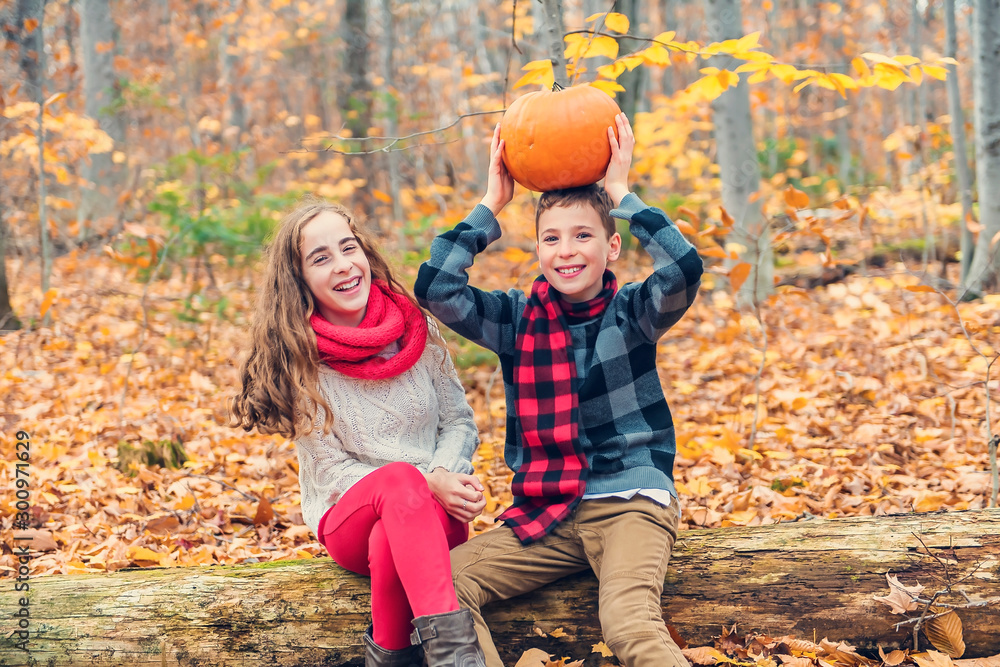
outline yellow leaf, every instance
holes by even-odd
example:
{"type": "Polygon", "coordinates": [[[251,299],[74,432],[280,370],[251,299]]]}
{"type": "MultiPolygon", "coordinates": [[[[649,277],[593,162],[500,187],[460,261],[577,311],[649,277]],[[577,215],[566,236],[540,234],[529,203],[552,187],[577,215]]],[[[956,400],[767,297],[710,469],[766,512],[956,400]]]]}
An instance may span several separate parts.
{"type": "Polygon", "coordinates": [[[653,40],[653,41],[664,45],[672,41],[676,35],[676,31],[669,31],[658,34],[653,40]]]}
{"type": "Polygon", "coordinates": [[[904,66],[908,66],[913,65],[920,62],[920,59],[911,55],[898,55],[893,57],[893,61],[894,60],[904,66]]]}
{"type": "Polygon", "coordinates": [[[797,78],[799,70],[792,65],[782,64],[779,63],[772,66],[769,71],[773,75],[784,83],[789,83],[797,78]]]}
{"type": "Polygon", "coordinates": [[[626,89],[616,82],[612,81],[607,81],[599,80],[590,83],[590,85],[599,89],[607,93],[609,96],[614,97],[616,92],[624,92],[626,89]]]}
{"type": "Polygon", "coordinates": [[[628,33],[629,27],[629,20],[627,16],[619,13],[611,12],[613,13],[608,13],[605,19],[605,26],[611,30],[624,34],[628,33]]]}
{"type": "Polygon", "coordinates": [[[618,41],[611,37],[601,35],[595,37],[587,48],[585,53],[581,57],[586,58],[603,56],[613,59],[617,58],[619,47],[618,41]]]}
{"type": "Polygon", "coordinates": [[[624,63],[620,60],[613,63],[596,68],[599,75],[604,78],[613,80],[618,78],[625,71],[626,67],[624,63]]]}
{"type": "Polygon", "coordinates": [[[852,90],[857,90],[859,87],[856,81],[849,76],[841,73],[831,73],[827,76],[839,82],[844,88],[852,90]]]}
{"type": "Polygon", "coordinates": [[[738,291],[744,283],[749,275],[752,267],[750,263],[746,262],[740,262],[732,267],[732,268],[729,272],[729,278],[733,291],[738,291]]]}
{"type": "MultiPolygon", "coordinates": [[[[644,58],[639,55],[634,55],[630,56],[627,56],[617,61],[622,63],[626,66],[629,71],[633,70],[644,62],[644,58]]],[[[669,60],[668,62],[664,64],[669,64],[669,60]]]]}
{"type": "Polygon", "coordinates": [[[516,89],[523,86],[534,84],[539,84],[546,88],[551,88],[554,82],[554,74],[551,63],[552,62],[548,62],[548,69],[533,69],[520,78],[511,89],[516,89]]]}
{"type": "Polygon", "coordinates": [[[759,46],[760,31],[758,31],[747,35],[739,39],[734,50],[737,53],[749,51],[759,46]]]}
{"type": "Polygon", "coordinates": [[[195,497],[191,494],[187,494],[175,505],[175,509],[180,510],[190,510],[194,506],[196,501],[195,497]]]}
{"type": "Polygon", "coordinates": [[[922,65],[921,68],[926,75],[937,80],[946,80],[948,72],[947,68],[931,65],[922,65]]]}
{"type": "MultiPolygon", "coordinates": [[[[540,60],[532,61],[521,67],[522,71],[539,70],[552,70],[552,61],[549,59],[542,59],[540,60]]],[[[583,39],[581,35],[577,34],[567,36],[566,40],[569,41],[571,37],[575,37],[583,39]]]]}
{"type": "Polygon", "coordinates": [[[167,555],[155,552],[145,547],[137,546],[133,545],[127,549],[127,556],[130,561],[137,563],[143,562],[160,564],[167,555]]]}
{"type": "Polygon", "coordinates": [[[716,75],[723,90],[725,90],[731,87],[737,86],[739,82],[739,75],[729,70],[722,70],[716,75]]]}
{"type": "Polygon", "coordinates": [[[607,646],[602,640],[596,644],[592,645],[592,653],[599,653],[603,657],[612,657],[614,654],[607,646]]]}
{"type": "MultiPolygon", "coordinates": [[[[577,33],[573,33],[563,37],[567,45],[563,56],[568,60],[574,60],[580,58],[587,47],[588,43],[588,39],[584,35],[577,33]]],[[[551,66],[551,61],[534,61],[534,63],[549,62],[551,66]]],[[[522,70],[527,68],[526,65],[522,70]]]]}
{"type": "Polygon", "coordinates": [[[856,57],[852,59],[851,63],[856,72],[862,77],[869,77],[872,73],[866,62],[860,57],[856,57]]]}
{"type": "Polygon", "coordinates": [[[915,65],[909,68],[909,72],[911,78],[915,84],[920,85],[922,81],[923,76],[923,72],[921,68],[915,65]]]}
{"type": "Polygon", "coordinates": [[[653,45],[642,51],[637,55],[640,55],[644,61],[652,65],[661,66],[665,66],[671,64],[669,51],[665,47],[658,45],[653,45]]]}
{"type": "Polygon", "coordinates": [[[49,288],[44,295],[40,308],[40,317],[44,318],[51,307],[59,292],[54,288],[49,288]]]}
{"type": "Polygon", "coordinates": [[[562,627],[560,627],[548,633],[550,637],[560,638],[566,636],[566,633],[562,627]]]}

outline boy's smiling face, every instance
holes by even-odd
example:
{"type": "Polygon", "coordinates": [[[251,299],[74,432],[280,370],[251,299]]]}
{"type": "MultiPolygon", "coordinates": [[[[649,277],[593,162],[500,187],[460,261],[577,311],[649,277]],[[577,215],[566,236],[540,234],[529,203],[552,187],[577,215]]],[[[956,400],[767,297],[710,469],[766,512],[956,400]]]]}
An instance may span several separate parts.
{"type": "Polygon", "coordinates": [[[603,275],[608,263],[617,259],[621,250],[621,236],[616,232],[609,238],[598,212],[590,206],[575,205],[570,207],[555,206],[542,212],[538,220],[538,234],[536,248],[542,273],[551,285],[569,302],[581,302],[595,298],[603,288],[603,275]]]}

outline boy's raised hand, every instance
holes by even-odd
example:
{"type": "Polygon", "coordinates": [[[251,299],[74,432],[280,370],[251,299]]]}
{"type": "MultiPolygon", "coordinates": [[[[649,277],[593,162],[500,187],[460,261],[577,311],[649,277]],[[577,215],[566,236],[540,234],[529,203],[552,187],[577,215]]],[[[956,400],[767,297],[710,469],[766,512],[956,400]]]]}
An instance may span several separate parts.
{"type": "Polygon", "coordinates": [[[504,143],[500,138],[500,126],[498,122],[494,132],[491,144],[491,151],[488,178],[487,191],[481,203],[489,208],[495,217],[513,197],[514,182],[507,169],[502,159],[504,143]]]}
{"type": "Polygon", "coordinates": [[[618,133],[617,139],[613,127],[607,129],[612,155],[605,177],[604,187],[616,208],[625,196],[629,193],[628,178],[635,141],[631,126],[625,114],[620,112],[615,117],[618,133]]]}

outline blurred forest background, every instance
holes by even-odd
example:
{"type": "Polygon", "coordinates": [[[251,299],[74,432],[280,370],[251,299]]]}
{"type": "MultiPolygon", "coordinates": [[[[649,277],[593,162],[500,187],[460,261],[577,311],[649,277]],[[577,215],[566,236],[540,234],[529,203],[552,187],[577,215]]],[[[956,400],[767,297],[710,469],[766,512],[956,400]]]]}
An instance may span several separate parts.
{"type": "MultiPolygon", "coordinates": [[[[704,256],[708,270],[697,304],[661,344],[661,375],[678,431],[677,477],[685,527],[766,524],[807,518],[978,508],[995,503],[999,322],[997,238],[1000,233],[1000,4],[994,0],[776,0],[479,1],[332,0],[0,0],[0,261],[0,438],[11,462],[18,430],[31,435],[31,520],[16,523],[13,492],[0,497],[0,528],[33,531],[34,574],[112,571],[127,566],[177,566],[316,557],[323,551],[301,522],[294,444],[229,428],[225,400],[234,391],[261,245],[277,219],[305,192],[339,200],[361,213],[409,282],[434,235],[460,221],[485,191],[489,136],[509,102],[549,78],[580,85],[600,80],[631,118],[637,137],[632,179],[642,198],[667,210],[704,256]]],[[[487,531],[509,497],[509,474],[502,462],[503,403],[495,356],[448,336],[484,439],[476,461],[491,501],[473,528],[487,531]]],[[[472,279],[485,288],[527,287],[535,273],[532,232],[533,194],[520,188],[500,219],[506,235],[477,262],[472,279]]],[[[643,279],[649,258],[629,243],[615,269],[620,281],[643,279]]],[[[0,486],[14,488],[13,465],[0,469],[0,486]]],[[[17,568],[9,550],[0,562],[4,575],[17,568]]]]}

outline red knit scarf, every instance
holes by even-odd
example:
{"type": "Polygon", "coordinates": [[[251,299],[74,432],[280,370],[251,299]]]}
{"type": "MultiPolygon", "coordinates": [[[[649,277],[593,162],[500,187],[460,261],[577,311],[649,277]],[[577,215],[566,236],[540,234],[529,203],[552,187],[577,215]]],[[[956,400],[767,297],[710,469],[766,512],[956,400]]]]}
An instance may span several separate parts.
{"type": "Polygon", "coordinates": [[[523,463],[512,479],[513,505],[500,517],[525,545],[543,536],[569,515],[584,494],[589,465],[579,443],[579,412],[578,395],[574,386],[576,367],[568,321],[584,321],[600,315],[607,308],[617,289],[616,279],[610,271],[605,271],[603,289],[595,299],[580,303],[567,303],[542,275],[535,281],[520,324],[515,347],[518,357],[514,367],[515,405],[523,436],[523,463]]]}
{"type": "Polygon", "coordinates": [[[383,379],[396,376],[410,369],[422,355],[427,341],[428,329],[425,315],[403,295],[393,292],[385,281],[373,279],[365,316],[357,327],[334,325],[317,312],[311,314],[310,323],[317,336],[317,344],[320,358],[332,368],[348,376],[361,379],[383,379]],[[395,341],[399,341],[400,350],[388,358],[378,356],[381,351],[395,341]]]}

